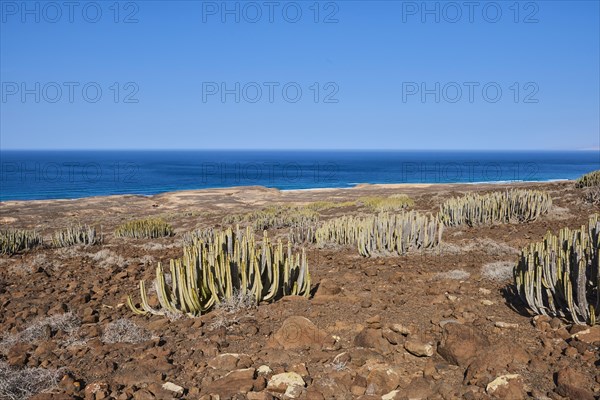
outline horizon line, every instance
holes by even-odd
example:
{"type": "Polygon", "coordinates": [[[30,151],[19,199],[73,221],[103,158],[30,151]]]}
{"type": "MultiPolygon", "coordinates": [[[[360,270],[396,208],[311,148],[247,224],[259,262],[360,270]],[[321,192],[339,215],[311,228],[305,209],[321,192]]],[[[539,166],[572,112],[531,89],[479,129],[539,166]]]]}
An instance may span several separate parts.
{"type": "Polygon", "coordinates": [[[377,152],[408,151],[413,151],[418,152],[425,151],[446,152],[459,151],[485,151],[489,152],[494,151],[511,152],[536,151],[545,152],[586,151],[600,151],[600,147],[596,148],[562,149],[508,149],[504,148],[496,149],[489,148],[463,149],[449,149],[405,148],[368,148],[364,149],[356,148],[7,148],[0,148],[0,151],[357,151],[366,152],[370,151],[377,152]]]}

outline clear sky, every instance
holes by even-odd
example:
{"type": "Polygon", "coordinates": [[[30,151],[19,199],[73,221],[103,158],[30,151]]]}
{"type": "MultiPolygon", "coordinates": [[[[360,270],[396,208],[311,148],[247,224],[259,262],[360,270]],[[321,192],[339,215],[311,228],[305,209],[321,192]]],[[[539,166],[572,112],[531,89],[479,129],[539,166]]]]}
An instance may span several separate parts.
{"type": "Polygon", "coordinates": [[[473,2],[342,1],[332,2],[299,1],[215,2],[190,1],[70,2],[2,1],[0,56],[1,89],[0,148],[5,149],[188,149],[232,148],[373,149],[586,149],[600,148],[599,1],[473,2]]]}

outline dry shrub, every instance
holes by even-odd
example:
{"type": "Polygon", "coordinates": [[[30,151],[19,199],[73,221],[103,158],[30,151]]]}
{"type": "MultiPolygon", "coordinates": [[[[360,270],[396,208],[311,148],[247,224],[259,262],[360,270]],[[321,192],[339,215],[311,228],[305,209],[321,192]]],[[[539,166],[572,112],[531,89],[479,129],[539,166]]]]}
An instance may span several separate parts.
{"type": "Polygon", "coordinates": [[[0,399],[15,400],[22,400],[27,399],[34,395],[57,387],[63,372],[62,370],[49,370],[41,368],[29,368],[19,369],[11,367],[3,361],[0,361],[0,399]]]}
{"type": "Polygon", "coordinates": [[[58,314],[34,321],[24,330],[16,334],[4,336],[0,342],[0,353],[5,353],[14,345],[18,343],[30,343],[49,338],[59,331],[66,333],[71,336],[79,329],[80,321],[78,317],[69,311],[68,313],[58,314]]]}
{"type": "Polygon", "coordinates": [[[151,339],[152,337],[151,333],[146,329],[139,326],[129,319],[122,318],[108,324],[104,331],[102,339],[103,343],[130,343],[134,344],[143,342],[151,339]]]}
{"type": "Polygon", "coordinates": [[[215,307],[215,317],[210,325],[211,330],[217,329],[221,327],[229,328],[230,326],[238,323],[239,319],[238,314],[243,311],[247,311],[256,307],[256,299],[249,293],[243,293],[239,291],[236,291],[231,298],[224,300],[215,307]]]}
{"type": "Polygon", "coordinates": [[[515,265],[515,262],[509,261],[499,261],[497,262],[488,263],[482,266],[481,273],[482,277],[489,280],[500,282],[512,279],[513,275],[513,269],[515,265]]]}
{"type": "Polygon", "coordinates": [[[91,256],[94,261],[99,261],[98,265],[103,268],[108,268],[115,267],[122,268],[128,265],[123,257],[108,249],[103,249],[96,253],[91,256]]]}
{"type": "Polygon", "coordinates": [[[441,272],[436,274],[434,278],[434,279],[439,280],[466,280],[470,277],[470,273],[467,273],[469,272],[462,270],[457,269],[446,272],[441,272]]]}

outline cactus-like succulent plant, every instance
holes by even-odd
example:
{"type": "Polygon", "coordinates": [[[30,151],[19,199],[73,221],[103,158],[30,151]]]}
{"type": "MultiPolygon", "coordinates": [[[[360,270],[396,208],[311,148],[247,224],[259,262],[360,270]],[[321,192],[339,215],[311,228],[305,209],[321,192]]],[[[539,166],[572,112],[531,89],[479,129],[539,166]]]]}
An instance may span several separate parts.
{"type": "Polygon", "coordinates": [[[314,226],[319,220],[317,212],[311,209],[305,207],[301,207],[278,205],[245,214],[235,214],[227,216],[223,219],[223,223],[227,225],[234,224],[252,225],[255,230],[260,231],[272,228],[279,228],[294,227],[311,224],[314,226]]]}
{"type": "Polygon", "coordinates": [[[548,232],[542,241],[524,248],[517,264],[514,269],[514,277],[517,290],[522,300],[534,313],[567,318],[578,324],[588,324],[593,325],[599,322],[600,308],[600,277],[599,273],[600,251],[600,214],[591,215],[588,225],[576,230],[565,228],[560,230],[558,236],[548,232]]]}
{"type": "Polygon", "coordinates": [[[37,246],[41,245],[43,241],[41,235],[35,231],[15,229],[9,229],[0,231],[0,254],[5,254],[12,255],[25,250],[30,250],[37,246]]]}
{"type": "Polygon", "coordinates": [[[552,204],[551,196],[546,192],[534,190],[512,190],[504,192],[494,192],[486,194],[468,194],[462,197],[449,199],[440,206],[439,219],[447,226],[455,226],[465,224],[470,226],[486,224],[533,221],[541,215],[548,213],[552,204]]]}
{"type": "Polygon", "coordinates": [[[437,247],[441,241],[442,230],[443,226],[435,217],[418,213],[414,211],[397,214],[382,214],[364,217],[350,216],[345,216],[326,221],[317,230],[315,236],[318,245],[322,246],[332,243],[343,245],[356,245],[360,255],[367,257],[375,255],[404,254],[411,250],[437,247]]]}
{"type": "Polygon", "coordinates": [[[315,232],[317,228],[315,223],[307,222],[303,222],[305,223],[300,223],[295,226],[291,227],[289,233],[289,241],[294,244],[314,243],[316,239],[315,236],[315,232]]]}
{"type": "Polygon", "coordinates": [[[196,229],[183,235],[183,246],[190,246],[199,241],[209,242],[214,237],[215,233],[215,229],[211,227],[209,228],[202,228],[196,229]]]}
{"type": "Polygon", "coordinates": [[[96,229],[97,228],[86,225],[73,225],[54,233],[52,237],[52,242],[54,247],[65,247],[79,244],[90,245],[98,244],[102,242],[101,236],[97,234],[96,229]]]}
{"type": "Polygon", "coordinates": [[[205,313],[215,305],[237,294],[251,294],[257,301],[272,301],[287,295],[310,296],[310,276],[305,252],[293,254],[290,242],[285,249],[281,239],[273,245],[264,231],[262,242],[257,243],[252,230],[248,226],[244,232],[238,228],[234,231],[230,229],[216,233],[207,241],[196,239],[192,245],[184,247],[184,253],[182,258],[170,261],[169,270],[171,283],[167,284],[163,267],[159,262],[156,271],[155,289],[160,308],[151,308],[144,281],[140,281],[141,307],[136,306],[132,298],[128,297],[128,305],[136,314],[147,314],[183,313],[195,316],[205,313]]]}
{"type": "Polygon", "coordinates": [[[414,201],[409,196],[401,194],[397,194],[387,197],[379,197],[375,196],[369,197],[362,197],[358,199],[357,204],[364,206],[371,211],[376,212],[393,212],[405,210],[414,206],[414,201]]]}
{"type": "Polygon", "coordinates": [[[116,237],[127,237],[139,239],[140,238],[156,238],[168,236],[172,236],[174,234],[173,229],[170,224],[159,218],[146,218],[148,219],[143,219],[127,222],[120,225],[116,228],[114,233],[116,237]]]}
{"type": "Polygon", "coordinates": [[[589,187],[600,186],[600,170],[596,170],[586,174],[582,176],[576,180],[575,184],[577,188],[589,187]]]}

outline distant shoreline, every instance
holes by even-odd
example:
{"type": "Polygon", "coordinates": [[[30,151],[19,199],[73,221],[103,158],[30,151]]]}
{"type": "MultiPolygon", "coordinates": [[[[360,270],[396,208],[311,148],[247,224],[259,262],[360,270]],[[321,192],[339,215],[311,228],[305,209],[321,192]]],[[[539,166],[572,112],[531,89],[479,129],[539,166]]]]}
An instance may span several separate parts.
{"type": "Polygon", "coordinates": [[[358,183],[349,187],[325,187],[290,189],[281,189],[257,185],[243,186],[218,187],[194,189],[172,190],[150,194],[134,193],[109,194],[105,195],[95,195],[72,198],[32,199],[20,199],[0,200],[0,206],[9,204],[26,203],[74,202],[75,201],[125,198],[138,197],[150,199],[173,195],[208,194],[217,194],[231,192],[239,193],[243,191],[256,192],[287,193],[313,193],[339,191],[349,191],[387,189],[424,189],[434,187],[459,187],[472,188],[478,186],[503,186],[540,185],[558,183],[574,182],[574,180],[568,179],[554,179],[543,181],[492,181],[486,182],[418,183],[358,183]]]}
{"type": "Polygon", "coordinates": [[[498,151],[476,152],[445,151],[243,151],[131,152],[127,151],[57,152],[3,152],[0,168],[0,201],[56,200],[119,195],[153,196],[174,191],[226,189],[234,187],[260,186],[274,188],[283,192],[346,189],[368,184],[403,185],[440,185],[447,184],[488,185],[572,180],[600,167],[600,153],[588,152],[536,152],[526,151],[516,152],[498,151]]]}

